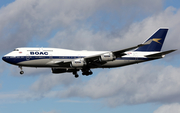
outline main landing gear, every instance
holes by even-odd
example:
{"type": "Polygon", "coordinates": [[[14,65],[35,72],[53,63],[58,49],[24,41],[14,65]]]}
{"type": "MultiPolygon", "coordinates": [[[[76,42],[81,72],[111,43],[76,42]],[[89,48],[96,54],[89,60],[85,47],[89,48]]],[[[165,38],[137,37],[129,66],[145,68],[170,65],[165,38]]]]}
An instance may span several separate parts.
{"type": "Polygon", "coordinates": [[[88,76],[93,74],[93,72],[89,69],[82,69],[82,75],[84,75],[88,76]]]}
{"type": "Polygon", "coordinates": [[[73,74],[75,77],[76,78],[80,77],[79,76],[77,73],[77,71],[74,71],[73,74]]]}
{"type": "MultiPolygon", "coordinates": [[[[84,75],[88,76],[93,74],[93,73],[90,69],[86,68],[85,68],[80,71],[82,71],[82,75],[84,75]]],[[[79,76],[77,72],[79,70],[75,70],[74,69],[73,74],[75,77],[76,78],[80,77],[79,76]]]]}
{"type": "Polygon", "coordinates": [[[20,70],[21,69],[20,73],[21,75],[25,73],[24,72],[22,69],[22,66],[19,66],[20,70]]]}

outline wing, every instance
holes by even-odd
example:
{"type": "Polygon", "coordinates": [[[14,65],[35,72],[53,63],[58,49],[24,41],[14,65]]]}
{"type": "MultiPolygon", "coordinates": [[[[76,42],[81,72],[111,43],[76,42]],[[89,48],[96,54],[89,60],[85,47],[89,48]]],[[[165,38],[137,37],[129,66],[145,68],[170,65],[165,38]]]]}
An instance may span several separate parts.
{"type": "Polygon", "coordinates": [[[84,65],[84,61],[85,62],[87,66],[92,68],[95,67],[101,66],[101,65],[106,63],[108,61],[112,61],[116,58],[124,56],[126,51],[132,50],[142,46],[150,44],[153,41],[151,40],[147,41],[147,42],[143,44],[139,44],[139,45],[124,49],[116,51],[111,51],[104,53],[95,55],[89,56],[82,58],[76,59],[72,61],[56,61],[51,63],[53,63],[63,67],[72,67],[69,65],[73,64],[74,61],[74,64],[77,60],[79,64],[76,64],[80,67],[84,65]]]}
{"type": "Polygon", "coordinates": [[[116,51],[113,51],[113,53],[116,57],[120,57],[126,55],[125,52],[128,51],[138,48],[142,46],[144,46],[149,44],[153,41],[151,40],[147,41],[147,42],[143,44],[139,44],[139,45],[128,48],[116,51]]]}
{"type": "MultiPolygon", "coordinates": [[[[143,44],[139,44],[139,45],[124,49],[116,51],[113,51],[106,53],[96,55],[84,57],[84,59],[86,62],[87,63],[90,65],[93,65],[98,66],[103,64],[107,62],[105,61],[105,60],[100,62],[100,58],[104,55],[108,55],[111,56],[112,54],[112,57],[116,58],[121,57],[127,54],[124,52],[129,51],[135,49],[142,46],[150,44],[152,41],[153,40],[150,40],[148,41],[147,42],[143,44]]],[[[110,59],[108,60],[107,61],[108,61],[112,60],[110,59]]]]}

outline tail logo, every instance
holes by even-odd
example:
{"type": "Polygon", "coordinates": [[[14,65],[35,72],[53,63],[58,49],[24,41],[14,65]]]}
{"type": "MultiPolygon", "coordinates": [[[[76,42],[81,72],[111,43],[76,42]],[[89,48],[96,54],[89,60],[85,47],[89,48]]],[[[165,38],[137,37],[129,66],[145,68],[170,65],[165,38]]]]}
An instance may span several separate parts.
{"type": "Polygon", "coordinates": [[[160,38],[153,38],[153,41],[158,43],[161,44],[159,41],[162,39],[160,38]]]}

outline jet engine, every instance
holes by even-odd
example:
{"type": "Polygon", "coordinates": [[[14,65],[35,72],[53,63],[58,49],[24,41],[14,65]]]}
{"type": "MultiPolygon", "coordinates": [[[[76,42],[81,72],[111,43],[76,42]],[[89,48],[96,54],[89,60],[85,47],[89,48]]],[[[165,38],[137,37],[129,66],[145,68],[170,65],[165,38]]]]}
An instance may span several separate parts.
{"type": "Polygon", "coordinates": [[[76,67],[74,68],[79,67],[84,67],[82,66],[86,65],[86,63],[83,58],[82,59],[78,59],[71,62],[71,67],[76,67]]]}
{"type": "Polygon", "coordinates": [[[101,56],[99,59],[101,61],[112,61],[116,59],[114,58],[116,58],[112,52],[108,52],[110,53],[106,53],[102,55],[101,56]]]}

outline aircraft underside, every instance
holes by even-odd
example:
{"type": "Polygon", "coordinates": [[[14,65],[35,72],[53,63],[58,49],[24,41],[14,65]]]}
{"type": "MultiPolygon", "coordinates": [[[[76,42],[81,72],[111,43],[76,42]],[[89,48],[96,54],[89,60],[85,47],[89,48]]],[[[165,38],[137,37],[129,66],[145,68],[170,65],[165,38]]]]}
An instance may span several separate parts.
{"type": "MultiPolygon", "coordinates": [[[[28,67],[47,67],[51,68],[52,67],[58,67],[63,69],[64,68],[74,69],[75,68],[80,69],[83,67],[71,67],[68,63],[67,65],[65,64],[62,65],[54,64],[53,61],[50,61],[46,59],[42,59],[40,60],[34,60],[21,62],[16,64],[16,65],[28,67]]],[[[117,59],[119,60],[116,60],[108,62],[102,63],[103,64],[98,63],[88,64],[88,67],[93,68],[110,68],[122,66],[128,65],[141,62],[148,61],[148,60],[123,60],[117,59]]]]}
{"type": "Polygon", "coordinates": [[[91,69],[96,68],[112,68],[124,66],[138,63],[143,62],[148,60],[149,59],[143,60],[137,60],[139,59],[134,60],[126,59],[127,60],[122,59],[118,59],[110,62],[102,63],[100,66],[100,63],[87,64],[89,65],[87,67],[86,65],[82,67],[72,67],[69,65],[58,65],[53,63],[53,59],[52,61],[49,61],[49,59],[42,59],[40,60],[35,60],[29,61],[31,60],[27,61],[21,62],[17,64],[20,68],[21,69],[20,73],[23,74],[24,72],[22,70],[22,66],[29,67],[42,67],[51,68],[52,72],[52,73],[56,74],[70,72],[68,73],[73,73],[75,76],[76,77],[80,76],[76,73],[80,70],[82,71],[82,75],[87,75],[85,76],[92,75],[93,73],[91,70],[91,69]]]}

